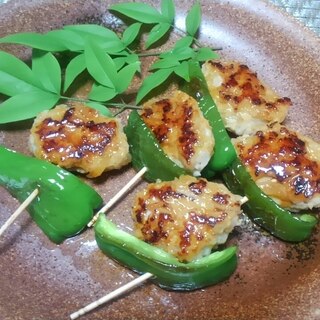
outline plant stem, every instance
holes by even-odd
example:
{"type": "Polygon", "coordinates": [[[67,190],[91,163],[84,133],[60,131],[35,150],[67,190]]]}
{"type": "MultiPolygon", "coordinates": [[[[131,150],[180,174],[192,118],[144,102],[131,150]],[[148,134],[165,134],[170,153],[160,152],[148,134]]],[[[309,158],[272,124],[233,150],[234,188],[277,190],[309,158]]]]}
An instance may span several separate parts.
{"type": "MultiPolygon", "coordinates": [[[[61,99],[66,100],[80,102],[85,104],[86,103],[94,102],[111,108],[122,109],[123,112],[126,109],[135,109],[139,110],[143,108],[142,107],[135,105],[129,104],[123,103],[125,102],[120,103],[106,102],[105,103],[93,101],[86,99],[78,98],[76,97],[72,97],[60,96],[61,99]]],[[[116,113],[119,114],[120,112],[116,113]]]]}

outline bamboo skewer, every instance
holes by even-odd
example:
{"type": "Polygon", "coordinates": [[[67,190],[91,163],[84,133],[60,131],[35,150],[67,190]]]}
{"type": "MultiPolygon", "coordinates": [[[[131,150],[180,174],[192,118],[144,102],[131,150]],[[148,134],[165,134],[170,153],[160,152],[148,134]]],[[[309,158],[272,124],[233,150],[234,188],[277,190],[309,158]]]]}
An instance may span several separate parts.
{"type": "Polygon", "coordinates": [[[145,167],[143,167],[124,187],[112,198],[111,198],[105,206],[99,210],[99,212],[95,214],[95,215],[92,219],[87,225],[88,227],[92,227],[95,222],[96,222],[98,218],[100,213],[104,213],[111,207],[128,191],[143,175],[148,169],[145,167]]]}
{"type": "Polygon", "coordinates": [[[128,283],[109,293],[97,300],[82,308],[75,312],[70,315],[70,319],[73,320],[85,314],[103,304],[109,301],[130,290],[136,287],[144,282],[153,276],[152,274],[147,272],[139,277],[128,283]]]}
{"type": "Polygon", "coordinates": [[[35,189],[17,209],[4,224],[0,229],[0,237],[4,232],[15,220],[27,207],[36,197],[38,195],[39,191],[38,189],[35,189]]]}

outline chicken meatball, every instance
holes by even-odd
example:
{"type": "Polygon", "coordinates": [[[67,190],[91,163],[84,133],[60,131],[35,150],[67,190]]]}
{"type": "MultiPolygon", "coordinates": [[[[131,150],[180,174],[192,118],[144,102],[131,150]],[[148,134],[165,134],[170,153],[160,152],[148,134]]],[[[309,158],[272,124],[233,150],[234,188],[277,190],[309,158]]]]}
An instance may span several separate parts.
{"type": "Polygon", "coordinates": [[[195,175],[200,175],[200,171],[206,166],[213,154],[214,144],[214,139],[211,127],[199,108],[197,101],[187,94],[177,90],[171,97],[159,100],[153,99],[145,104],[141,116],[146,124],[153,132],[161,147],[171,160],[181,167],[188,169],[195,175]]]}
{"type": "Polygon", "coordinates": [[[230,131],[237,135],[250,134],[254,133],[259,126],[273,122],[283,122],[291,105],[291,99],[284,97],[279,97],[272,89],[267,86],[258,78],[256,73],[252,72],[247,66],[234,62],[226,62],[208,61],[203,65],[202,70],[207,82],[210,93],[217,106],[226,127],[230,131]]]}
{"type": "Polygon", "coordinates": [[[64,168],[84,173],[90,178],[97,177],[107,170],[118,169],[127,164],[131,161],[127,140],[119,120],[115,118],[110,118],[100,115],[96,110],[80,104],[77,104],[71,107],[64,105],[60,105],[50,110],[40,113],[35,120],[31,129],[30,142],[30,148],[36,157],[42,159],[49,161],[64,168]]]}
{"type": "Polygon", "coordinates": [[[239,137],[233,140],[235,146],[238,154],[242,162],[247,168],[252,178],[263,191],[283,207],[292,211],[320,207],[320,145],[309,138],[304,136],[277,123],[267,126],[264,130],[257,131],[255,135],[239,137]]]}
{"type": "Polygon", "coordinates": [[[182,262],[187,262],[198,259],[209,254],[214,247],[225,242],[229,234],[235,226],[239,224],[239,216],[241,212],[241,197],[237,195],[233,195],[224,185],[216,183],[210,182],[202,178],[197,178],[190,176],[182,176],[173,181],[149,184],[147,188],[139,193],[135,200],[133,208],[133,217],[135,224],[135,233],[137,237],[149,243],[161,248],[175,256],[182,262]]]}

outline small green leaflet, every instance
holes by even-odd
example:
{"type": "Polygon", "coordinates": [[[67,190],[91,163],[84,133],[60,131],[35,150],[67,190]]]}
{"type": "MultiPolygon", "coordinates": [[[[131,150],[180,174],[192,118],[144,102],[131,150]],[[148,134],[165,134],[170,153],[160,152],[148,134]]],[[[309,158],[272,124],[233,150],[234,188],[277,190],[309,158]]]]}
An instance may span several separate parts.
{"type": "Polygon", "coordinates": [[[108,101],[115,97],[117,93],[116,92],[115,88],[111,88],[101,85],[95,84],[93,85],[88,97],[93,100],[101,102],[108,101]]]}
{"type": "Polygon", "coordinates": [[[142,24],[140,23],[135,23],[126,28],[122,36],[122,41],[125,46],[129,46],[137,37],[140,31],[142,24]]]}
{"type": "Polygon", "coordinates": [[[118,72],[116,86],[116,90],[118,94],[125,92],[131,83],[134,76],[136,72],[140,72],[140,61],[138,61],[130,64],[124,67],[118,72]]]}
{"type": "Polygon", "coordinates": [[[88,39],[86,43],[84,52],[86,65],[88,71],[93,78],[99,83],[107,87],[115,89],[115,86],[114,82],[117,75],[117,71],[116,66],[112,59],[102,48],[98,47],[95,43],[88,39]]]}
{"type": "Polygon", "coordinates": [[[0,123],[6,123],[33,118],[39,114],[39,112],[52,108],[59,100],[60,96],[55,94],[43,91],[37,90],[36,91],[26,92],[18,94],[8,99],[0,104],[0,123]]]}
{"type": "Polygon", "coordinates": [[[138,92],[136,100],[136,103],[139,104],[144,97],[161,84],[165,82],[172,72],[172,69],[161,69],[157,71],[148,76],[144,79],[142,84],[138,92]]]}
{"type": "Polygon", "coordinates": [[[151,30],[149,34],[145,44],[146,48],[148,48],[155,43],[161,39],[168,31],[171,27],[171,24],[167,23],[158,23],[160,24],[156,24],[151,30]]]}
{"type": "Polygon", "coordinates": [[[4,94],[8,96],[12,96],[16,94],[31,91],[37,89],[37,80],[29,67],[23,62],[14,56],[8,53],[0,51],[0,93],[4,94]]]}
{"type": "Polygon", "coordinates": [[[130,18],[146,24],[171,23],[169,19],[163,15],[150,5],[143,3],[135,3],[131,2],[129,3],[122,3],[111,5],[110,10],[118,12],[130,18]]]}
{"type": "Polygon", "coordinates": [[[195,3],[197,4],[194,4],[188,13],[188,14],[186,18],[186,29],[187,33],[191,36],[195,36],[200,26],[201,22],[201,8],[199,2],[195,3]]]}
{"type": "Polygon", "coordinates": [[[67,66],[65,73],[64,85],[63,92],[66,92],[72,83],[76,78],[79,75],[86,69],[85,57],[84,54],[79,54],[79,55],[72,59],[67,66]]]}
{"type": "Polygon", "coordinates": [[[82,37],[85,43],[85,39],[90,39],[91,42],[93,42],[102,49],[104,49],[107,53],[111,54],[115,54],[120,52],[125,49],[125,45],[113,31],[104,27],[97,25],[89,24],[84,25],[72,25],[64,26],[64,30],[71,31],[82,37]]]}
{"type": "Polygon", "coordinates": [[[0,43],[12,43],[19,44],[46,51],[56,52],[61,51],[63,51],[67,49],[65,45],[64,44],[46,34],[45,35],[29,32],[31,33],[20,33],[9,35],[0,39],[0,43]]]}
{"type": "Polygon", "coordinates": [[[175,8],[173,0],[162,0],[161,3],[161,11],[162,15],[168,19],[168,24],[169,22],[172,26],[173,25],[175,16],[175,8]]]}
{"type": "Polygon", "coordinates": [[[196,53],[195,56],[195,60],[198,61],[205,61],[213,59],[218,59],[219,57],[219,56],[216,52],[209,48],[199,48],[196,53]]]}
{"type": "Polygon", "coordinates": [[[91,102],[86,102],[86,105],[96,110],[101,114],[107,117],[113,117],[113,115],[109,109],[105,106],[96,102],[93,102],[89,101],[91,102]]]}
{"type": "Polygon", "coordinates": [[[59,64],[57,60],[52,53],[38,50],[34,49],[32,59],[32,70],[35,76],[38,80],[41,88],[45,90],[53,93],[60,94],[61,84],[61,69],[59,64]]]}

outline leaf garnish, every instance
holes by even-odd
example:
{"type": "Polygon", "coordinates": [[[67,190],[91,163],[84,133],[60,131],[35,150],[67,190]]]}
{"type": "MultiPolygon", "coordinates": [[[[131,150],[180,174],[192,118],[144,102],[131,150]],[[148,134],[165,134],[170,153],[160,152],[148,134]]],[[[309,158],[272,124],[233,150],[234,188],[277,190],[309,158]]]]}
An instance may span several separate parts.
{"type": "Polygon", "coordinates": [[[87,69],[91,76],[99,83],[107,87],[115,89],[114,79],[116,79],[117,71],[116,66],[112,59],[103,49],[98,46],[93,42],[91,40],[87,39],[84,52],[85,60],[87,69]]]}
{"type": "Polygon", "coordinates": [[[173,70],[168,68],[169,69],[161,69],[155,72],[148,76],[144,79],[140,88],[137,95],[136,102],[138,104],[140,103],[142,99],[154,89],[166,81],[171,74],[172,74],[173,70]]]}
{"type": "Polygon", "coordinates": [[[63,92],[66,92],[75,79],[86,69],[85,57],[83,53],[82,53],[72,59],[67,66],[65,72],[65,76],[64,83],[63,92]]]}
{"type": "Polygon", "coordinates": [[[166,23],[170,23],[169,19],[163,15],[153,7],[150,4],[140,3],[122,3],[111,5],[109,10],[118,12],[130,18],[143,23],[150,24],[166,23]]]}
{"type": "Polygon", "coordinates": [[[168,23],[172,25],[174,23],[175,13],[175,8],[173,0],[162,0],[161,3],[161,12],[163,16],[167,18],[168,22],[168,23]]]}
{"type": "Polygon", "coordinates": [[[195,36],[200,26],[201,22],[201,8],[199,2],[198,2],[194,4],[188,13],[186,19],[186,29],[187,33],[191,36],[195,36]]]}
{"type": "Polygon", "coordinates": [[[59,64],[57,60],[52,53],[38,50],[34,49],[32,59],[32,70],[36,78],[39,80],[40,86],[44,91],[48,91],[59,95],[61,87],[61,69],[59,64]]]}
{"type": "Polygon", "coordinates": [[[55,94],[39,90],[35,90],[37,91],[26,92],[16,95],[8,99],[0,104],[0,124],[6,123],[33,118],[33,117],[37,116],[39,112],[52,108],[59,100],[60,96],[55,94]]]}
{"type": "Polygon", "coordinates": [[[127,47],[134,41],[135,41],[140,31],[142,24],[137,22],[138,23],[133,23],[133,24],[126,28],[122,36],[122,40],[123,44],[127,47]]]}
{"type": "Polygon", "coordinates": [[[160,24],[156,24],[151,30],[149,34],[145,44],[146,48],[148,48],[155,43],[161,39],[168,31],[171,27],[172,26],[168,23],[158,23],[160,24]]]}
{"type": "Polygon", "coordinates": [[[22,93],[35,90],[37,89],[37,81],[34,75],[29,67],[23,62],[14,56],[8,53],[0,51],[0,79],[1,77],[0,86],[0,93],[4,94],[8,96],[13,96],[18,93],[22,93]]]}
{"type": "Polygon", "coordinates": [[[96,102],[90,101],[91,102],[87,102],[86,105],[96,110],[101,114],[108,117],[113,117],[113,115],[111,111],[105,106],[101,104],[96,102]]]}

